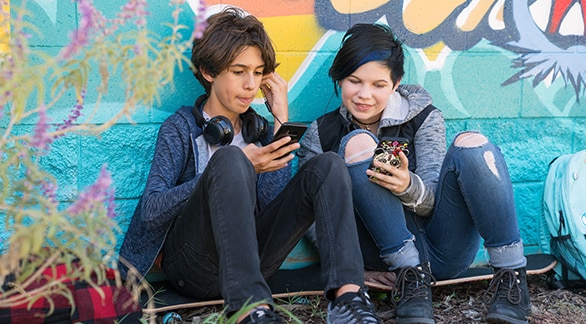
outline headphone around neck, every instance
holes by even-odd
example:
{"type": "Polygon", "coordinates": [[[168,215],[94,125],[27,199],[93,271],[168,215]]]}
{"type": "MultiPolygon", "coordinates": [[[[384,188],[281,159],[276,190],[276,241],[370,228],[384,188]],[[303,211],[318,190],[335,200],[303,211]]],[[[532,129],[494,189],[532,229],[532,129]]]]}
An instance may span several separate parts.
{"type": "MultiPolygon", "coordinates": [[[[203,105],[207,99],[207,95],[202,95],[196,100],[196,104],[191,109],[197,125],[203,129],[203,134],[206,142],[212,145],[216,145],[223,146],[228,145],[232,142],[234,135],[234,130],[233,126],[228,118],[220,115],[212,117],[208,121],[202,115],[203,105]]],[[[268,131],[268,121],[263,117],[258,114],[250,107],[246,112],[240,115],[242,123],[242,134],[243,138],[246,143],[254,143],[258,141],[266,135],[268,131]]]]}

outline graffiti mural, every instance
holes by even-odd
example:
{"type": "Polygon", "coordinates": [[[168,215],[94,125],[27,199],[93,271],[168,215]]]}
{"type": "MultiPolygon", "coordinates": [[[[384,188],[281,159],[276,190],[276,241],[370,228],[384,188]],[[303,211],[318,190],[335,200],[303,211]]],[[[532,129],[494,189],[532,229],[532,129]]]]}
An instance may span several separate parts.
{"type": "MultiPolygon", "coordinates": [[[[353,22],[372,22],[385,17],[389,25],[408,46],[423,49],[439,45],[457,51],[469,50],[483,40],[519,55],[511,64],[519,71],[503,82],[504,86],[523,79],[532,79],[533,88],[539,85],[538,92],[545,104],[551,106],[546,95],[555,96],[558,90],[571,85],[577,100],[584,94],[586,63],[583,56],[586,51],[585,22],[586,0],[528,0],[440,1],[419,0],[407,1],[381,1],[380,6],[368,8],[344,8],[344,1],[333,1],[316,4],[316,14],[320,20],[320,24],[326,28],[341,30],[347,29],[347,25],[341,24],[341,16],[351,14],[353,22]]],[[[549,111],[554,115],[567,115],[553,106],[549,111]]]]}
{"type": "MultiPolygon", "coordinates": [[[[227,5],[237,6],[261,19],[269,31],[276,45],[281,65],[278,71],[290,81],[290,97],[296,109],[291,118],[308,121],[322,113],[305,107],[324,106],[324,110],[331,109],[337,99],[332,97],[333,85],[329,82],[326,72],[343,34],[352,24],[379,22],[388,24],[404,43],[412,66],[404,81],[425,85],[445,107],[448,118],[487,117],[512,117],[518,115],[518,109],[497,104],[491,111],[475,108],[475,100],[496,91],[504,94],[516,92],[521,81],[525,81],[533,91],[525,100],[534,105],[539,102],[543,107],[528,114],[533,115],[584,116],[584,109],[578,109],[586,88],[586,45],[585,26],[586,0],[384,0],[362,1],[334,0],[276,0],[266,3],[253,0],[207,0],[208,15],[227,5]],[[473,61],[473,56],[490,52],[496,62],[488,66],[482,65],[484,60],[473,61]],[[461,86],[480,83],[490,90],[472,93],[461,86]],[[465,80],[473,64],[477,65],[477,80],[465,80]]],[[[62,45],[68,43],[67,33],[61,31],[74,26],[74,21],[63,19],[71,16],[75,4],[63,1],[35,0],[29,2],[33,12],[45,16],[38,20],[38,28],[51,36],[51,45],[62,45]]],[[[0,32],[0,50],[7,51],[8,33],[6,25],[0,32]]],[[[188,0],[185,10],[196,13],[198,1],[188,0]]],[[[4,12],[9,12],[9,0],[2,1],[4,12]]],[[[159,11],[163,7],[151,2],[151,7],[159,11]]]]}
{"type": "MultiPolygon", "coordinates": [[[[442,110],[448,125],[448,137],[463,129],[479,129],[498,143],[506,156],[515,190],[518,213],[526,244],[537,246],[542,183],[546,167],[553,156],[586,148],[586,81],[586,0],[269,0],[205,0],[207,16],[229,5],[236,6],[260,18],[277,48],[278,72],[289,82],[290,116],[291,121],[309,122],[339,105],[328,71],[345,31],[355,23],[381,23],[389,25],[403,42],[406,56],[406,72],[403,83],[420,83],[432,94],[435,105],[442,110]]],[[[104,161],[130,161],[126,147],[140,148],[131,167],[113,166],[113,178],[117,184],[116,198],[122,219],[129,220],[150,165],[149,159],[160,123],[181,105],[193,104],[194,96],[203,91],[189,70],[184,69],[175,75],[174,87],[161,92],[161,100],[151,109],[138,111],[134,118],[139,136],[129,136],[124,126],[112,130],[111,138],[123,137],[120,147],[109,145],[103,150],[103,143],[77,140],[74,145],[64,142],[55,152],[76,152],[66,162],[56,158],[68,171],[58,175],[62,187],[59,197],[69,198],[104,161]]],[[[70,42],[70,32],[78,27],[78,0],[0,0],[4,13],[26,4],[35,28],[28,41],[34,49],[53,55],[70,42]]],[[[173,10],[168,1],[147,0],[150,16],[147,26],[153,35],[164,37],[169,31],[167,26],[173,10]]],[[[97,117],[108,118],[124,99],[122,80],[112,80],[108,94],[103,97],[97,117]]],[[[184,0],[178,22],[186,26],[186,37],[190,36],[200,1],[184,0]]],[[[113,16],[128,0],[93,1],[104,16],[113,16]]],[[[8,50],[10,30],[5,17],[0,16],[0,52],[8,50]]],[[[62,105],[52,113],[51,120],[64,120],[76,98],[64,98],[62,105]]],[[[270,118],[259,96],[254,105],[258,112],[270,118]]],[[[90,105],[96,94],[88,90],[86,102],[90,105]]]]}
{"type": "MultiPolygon", "coordinates": [[[[444,1],[426,0],[397,0],[351,1],[344,0],[308,1],[272,1],[270,6],[251,0],[216,1],[212,0],[206,2],[212,9],[227,5],[238,6],[263,19],[278,48],[285,50],[292,48],[307,56],[297,55],[297,61],[288,62],[288,69],[295,69],[295,73],[290,76],[293,101],[305,87],[296,82],[312,82],[312,88],[316,87],[315,70],[321,69],[315,66],[329,62],[322,55],[335,50],[340,37],[337,33],[342,33],[353,24],[379,22],[388,24],[405,44],[414,62],[415,76],[412,82],[425,83],[426,74],[435,71],[440,74],[440,88],[449,104],[461,113],[454,115],[467,117],[476,115],[462,101],[463,94],[454,77],[464,72],[454,70],[462,67],[455,65],[461,55],[476,52],[499,52],[507,58],[509,73],[497,79],[495,75],[490,81],[503,89],[526,79],[533,88],[536,96],[553,116],[571,116],[575,111],[585,90],[586,62],[584,58],[586,51],[585,22],[586,0],[448,0],[444,1]]],[[[328,91],[331,86],[318,83],[318,87],[328,91]]]]}

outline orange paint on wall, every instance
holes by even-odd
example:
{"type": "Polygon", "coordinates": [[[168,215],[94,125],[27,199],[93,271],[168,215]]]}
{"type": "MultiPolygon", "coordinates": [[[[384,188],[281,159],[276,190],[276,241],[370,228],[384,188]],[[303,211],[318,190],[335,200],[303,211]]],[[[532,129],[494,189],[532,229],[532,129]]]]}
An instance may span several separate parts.
{"type": "Polygon", "coordinates": [[[475,29],[483,18],[484,18],[490,9],[494,4],[495,0],[482,0],[477,2],[477,4],[471,11],[466,21],[460,28],[464,31],[471,31],[475,29]]]}
{"type": "Polygon", "coordinates": [[[347,14],[367,12],[368,11],[373,10],[393,0],[378,0],[360,1],[338,0],[331,0],[332,5],[336,11],[343,14],[347,14]]]}
{"type": "Polygon", "coordinates": [[[268,17],[281,16],[304,15],[314,14],[314,0],[267,0],[263,1],[253,0],[233,0],[229,1],[215,0],[205,0],[205,4],[208,6],[215,5],[231,5],[239,7],[256,16],[259,18],[268,17]]]}
{"type": "Polygon", "coordinates": [[[457,7],[466,2],[466,0],[445,0],[441,1],[419,0],[412,0],[404,9],[403,15],[404,19],[405,27],[412,32],[418,34],[424,34],[429,32],[439,26],[457,7]]]}

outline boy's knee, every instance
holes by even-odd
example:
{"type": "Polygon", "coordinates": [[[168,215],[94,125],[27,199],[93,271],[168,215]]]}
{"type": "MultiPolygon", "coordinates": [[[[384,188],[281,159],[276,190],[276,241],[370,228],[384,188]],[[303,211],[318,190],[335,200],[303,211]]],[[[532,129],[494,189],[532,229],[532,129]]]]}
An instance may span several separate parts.
{"type": "Polygon", "coordinates": [[[372,158],[374,150],[377,144],[373,138],[367,134],[361,133],[354,136],[349,139],[345,149],[345,153],[344,158],[346,163],[352,163],[366,160],[372,158]]]}

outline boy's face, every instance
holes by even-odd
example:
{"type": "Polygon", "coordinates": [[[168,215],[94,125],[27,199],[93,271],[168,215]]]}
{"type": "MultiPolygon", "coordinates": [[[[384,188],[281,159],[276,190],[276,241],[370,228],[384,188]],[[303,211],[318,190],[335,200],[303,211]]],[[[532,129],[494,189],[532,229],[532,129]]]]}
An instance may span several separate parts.
{"type": "Polygon", "coordinates": [[[205,74],[203,75],[211,84],[210,96],[207,102],[211,104],[206,112],[212,116],[220,114],[232,119],[233,118],[245,112],[253,101],[262,81],[264,65],[260,50],[256,47],[245,47],[241,53],[230,64],[227,70],[222,71],[215,78],[205,74]]]}
{"type": "Polygon", "coordinates": [[[396,90],[398,84],[393,84],[391,77],[391,72],[389,68],[381,63],[376,61],[372,61],[362,65],[347,77],[340,81],[342,101],[352,115],[361,122],[366,123],[376,121],[387,105],[391,93],[396,90]]]}

